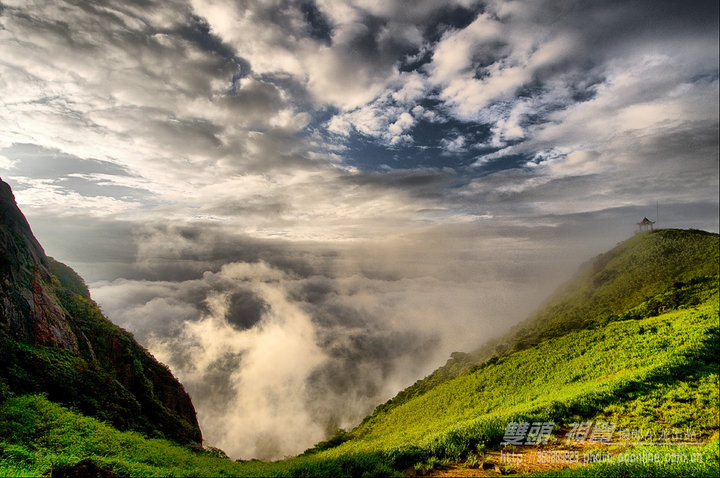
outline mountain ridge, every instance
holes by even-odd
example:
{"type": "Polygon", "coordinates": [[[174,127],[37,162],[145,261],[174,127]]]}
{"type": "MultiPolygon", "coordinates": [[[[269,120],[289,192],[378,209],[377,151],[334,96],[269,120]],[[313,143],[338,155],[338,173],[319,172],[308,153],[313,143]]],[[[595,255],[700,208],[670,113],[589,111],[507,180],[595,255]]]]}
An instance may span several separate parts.
{"type": "MultiPolygon", "coordinates": [[[[400,392],[385,403],[378,406],[376,412],[396,406],[476,367],[495,362],[506,352],[521,350],[553,337],[559,337],[571,331],[607,323],[618,318],[625,309],[632,309],[679,285],[680,290],[664,300],[656,298],[655,308],[683,306],[680,295],[689,295],[687,289],[703,288],[703,281],[717,280],[720,257],[720,236],[715,233],[694,229],[658,229],[651,232],[640,233],[620,243],[614,248],[583,263],[575,274],[562,285],[528,317],[499,338],[491,340],[476,350],[469,352],[453,352],[445,364],[400,392]],[[669,260],[671,272],[645,284],[638,292],[612,307],[597,300],[589,305],[587,301],[593,294],[593,289],[612,286],[614,281],[622,279],[621,275],[609,273],[606,267],[614,265],[613,270],[628,268],[627,275],[643,277],[643,268],[629,268],[627,264],[637,257],[647,262],[648,254],[639,254],[640,247],[660,257],[666,257],[669,251],[681,251],[683,239],[696,238],[703,253],[692,252],[676,255],[669,260]],[[553,322],[554,315],[561,310],[569,320],[553,322]]],[[[644,262],[650,270],[654,267],[652,263],[644,262]]]]}
{"type": "Polygon", "coordinates": [[[45,393],[50,400],[75,408],[86,414],[109,422],[121,430],[136,430],[151,436],[163,436],[180,443],[202,443],[202,436],[190,397],[166,366],[161,364],[128,333],[110,322],[91,298],[84,281],[69,267],[47,256],[18,207],[9,185],[0,179],[0,349],[3,359],[0,369],[0,394],[45,393]]]}
{"type": "Polygon", "coordinates": [[[2,279],[0,283],[0,315],[3,320],[3,324],[12,335],[23,341],[35,344],[65,348],[77,352],[78,348],[78,338],[68,326],[65,315],[50,296],[45,286],[51,279],[48,260],[41,246],[32,233],[29,224],[18,208],[9,186],[0,180],[0,275],[2,279]]]}

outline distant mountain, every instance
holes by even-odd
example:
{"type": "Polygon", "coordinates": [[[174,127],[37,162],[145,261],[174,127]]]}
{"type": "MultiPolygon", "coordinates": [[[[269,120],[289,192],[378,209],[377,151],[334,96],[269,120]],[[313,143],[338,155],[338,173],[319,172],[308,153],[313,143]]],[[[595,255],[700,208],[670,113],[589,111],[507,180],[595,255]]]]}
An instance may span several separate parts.
{"type": "Polygon", "coordinates": [[[423,394],[438,385],[463,374],[472,368],[510,351],[524,349],[553,337],[560,337],[573,331],[580,330],[627,318],[629,314],[645,314],[649,308],[655,314],[668,310],[695,305],[708,296],[693,293],[702,290],[713,290],[713,284],[717,284],[720,258],[719,235],[698,230],[661,229],[652,232],[638,234],[581,266],[576,274],[534,313],[503,336],[470,353],[454,352],[446,364],[403,391],[382,407],[397,406],[411,397],[423,394]]]}
{"type": "Polygon", "coordinates": [[[645,307],[654,308],[654,313],[695,305],[700,298],[687,291],[701,289],[707,284],[717,280],[720,257],[718,234],[697,230],[660,229],[652,232],[638,234],[582,266],[576,275],[541,307],[539,311],[517,327],[502,342],[498,350],[521,349],[548,338],[561,336],[573,330],[583,329],[624,318],[628,311],[648,301],[645,307]]]}
{"type": "Polygon", "coordinates": [[[163,437],[182,444],[201,443],[202,437],[189,395],[166,367],[158,362],[125,331],[108,321],[93,301],[83,280],[69,267],[46,256],[17,205],[9,186],[0,180],[0,358],[0,398],[29,393],[44,393],[48,399],[109,423],[121,430],[135,430],[152,437],[163,437]]]}

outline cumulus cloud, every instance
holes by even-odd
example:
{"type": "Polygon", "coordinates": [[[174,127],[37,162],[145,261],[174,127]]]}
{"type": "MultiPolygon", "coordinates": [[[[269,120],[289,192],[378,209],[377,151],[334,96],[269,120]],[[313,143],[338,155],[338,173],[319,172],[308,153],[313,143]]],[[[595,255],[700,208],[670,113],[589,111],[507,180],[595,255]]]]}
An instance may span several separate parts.
{"type": "Polygon", "coordinates": [[[452,152],[460,152],[465,150],[466,146],[466,139],[463,135],[459,135],[452,139],[448,139],[444,138],[441,142],[442,147],[447,151],[452,152]]]}
{"type": "MultiPolygon", "coordinates": [[[[208,20],[211,28],[243,57],[248,59],[255,72],[262,74],[290,74],[307,87],[315,102],[332,104],[343,109],[357,107],[370,101],[384,90],[386,84],[397,76],[395,63],[402,52],[412,48],[422,41],[422,34],[413,23],[395,11],[393,18],[375,15],[379,8],[359,2],[349,2],[340,6],[334,2],[320,2],[317,6],[312,2],[268,1],[239,4],[235,2],[194,0],[192,4],[195,12],[208,20]]],[[[426,16],[439,7],[426,5],[421,13],[426,16]]]]}

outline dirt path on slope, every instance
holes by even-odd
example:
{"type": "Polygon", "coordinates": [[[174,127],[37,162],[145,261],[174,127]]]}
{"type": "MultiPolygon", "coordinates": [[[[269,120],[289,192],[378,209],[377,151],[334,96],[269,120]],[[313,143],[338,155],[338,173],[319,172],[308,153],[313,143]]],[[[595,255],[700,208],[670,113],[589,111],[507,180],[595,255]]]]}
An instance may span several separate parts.
{"type": "Polygon", "coordinates": [[[473,467],[461,462],[452,465],[436,468],[424,474],[420,474],[416,476],[439,477],[495,477],[503,475],[535,473],[561,470],[565,468],[583,466],[621,452],[616,446],[610,453],[609,448],[596,444],[585,446],[561,447],[553,446],[531,447],[518,447],[512,451],[496,451],[485,453],[478,458],[478,465],[473,467]]]}

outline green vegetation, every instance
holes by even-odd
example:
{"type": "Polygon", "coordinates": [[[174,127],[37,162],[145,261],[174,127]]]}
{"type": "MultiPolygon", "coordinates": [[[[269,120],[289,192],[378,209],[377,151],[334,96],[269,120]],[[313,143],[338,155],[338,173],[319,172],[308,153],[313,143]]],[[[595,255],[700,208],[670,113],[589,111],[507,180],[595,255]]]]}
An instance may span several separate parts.
{"type": "Polygon", "coordinates": [[[89,457],[101,466],[112,469],[117,473],[133,476],[199,476],[266,475],[270,466],[257,461],[240,465],[228,459],[219,458],[211,452],[193,452],[170,441],[159,439],[149,439],[136,432],[121,432],[110,426],[95,419],[73,412],[38,395],[25,395],[6,400],[0,409],[0,436],[4,437],[0,443],[0,476],[38,476],[59,465],[72,464],[89,457]]]}
{"type": "Polygon", "coordinates": [[[175,417],[151,394],[153,384],[138,371],[127,386],[122,385],[117,376],[96,361],[90,361],[67,350],[41,346],[33,346],[12,340],[0,330],[0,353],[4,359],[0,363],[0,389],[10,390],[16,394],[44,392],[49,399],[80,411],[85,414],[111,423],[120,430],[139,430],[150,436],[192,436],[193,430],[187,422],[179,417],[175,417]],[[153,420],[153,414],[157,415],[158,421],[153,420]]]}
{"type": "Polygon", "coordinates": [[[575,330],[603,325],[611,321],[652,316],[667,311],[699,304],[717,294],[718,266],[720,259],[720,242],[717,234],[696,230],[665,229],[637,235],[583,265],[573,278],[555,294],[531,317],[515,327],[506,335],[471,353],[453,353],[447,364],[401,392],[391,400],[379,407],[378,411],[390,409],[427,392],[436,386],[487,363],[491,363],[507,352],[530,347],[549,338],[558,337],[575,330]]]}
{"type": "Polygon", "coordinates": [[[710,437],[718,428],[718,370],[714,354],[718,347],[718,235],[696,231],[665,230],[638,235],[582,268],[579,274],[537,314],[490,348],[467,354],[454,354],[448,364],[381,406],[334,449],[321,452],[319,456],[336,457],[380,452],[390,456],[405,455],[440,460],[458,460],[473,456],[478,447],[485,449],[499,445],[507,421],[553,421],[561,423],[592,419],[617,421],[618,426],[656,429],[693,426],[701,439],[710,437]]]}
{"type": "Polygon", "coordinates": [[[680,446],[655,446],[632,449],[618,454],[608,461],[592,464],[586,467],[575,467],[549,473],[538,474],[533,476],[613,478],[617,477],[656,478],[696,477],[701,478],[711,477],[720,475],[720,443],[716,440],[702,447],[680,446]]]}
{"type": "Polygon", "coordinates": [[[504,355],[495,362],[435,387],[427,393],[394,408],[376,413],[352,432],[353,438],[334,449],[334,453],[391,449],[414,445],[442,458],[460,459],[478,445],[493,446],[499,444],[507,421],[543,421],[570,422],[629,410],[636,400],[658,400],[674,393],[674,400],[689,405],[663,412],[659,409],[651,418],[641,413],[630,425],[645,425],[650,418],[659,426],[672,426],[690,422],[708,436],[717,426],[716,397],[718,393],[717,367],[713,365],[713,352],[718,346],[717,313],[718,303],[717,299],[690,311],[677,311],[636,321],[615,322],[601,328],[575,332],[542,343],[532,348],[504,355]]]}
{"type": "MultiPolygon", "coordinates": [[[[90,458],[102,466],[132,476],[400,476],[407,472],[425,472],[437,466],[463,462],[478,465],[484,452],[499,448],[508,422],[552,421],[559,425],[591,420],[616,422],[618,429],[668,430],[692,428],[695,438],[710,445],[661,447],[662,453],[703,454],[702,462],[624,462],[617,460],[574,469],[566,476],[717,476],[720,379],[715,354],[720,344],[718,282],[718,236],[699,232],[663,231],[637,236],[585,267],[577,277],[539,313],[492,348],[468,354],[454,354],[447,365],[383,405],[351,432],[338,431],[335,436],[297,457],[273,463],[231,461],[217,451],[195,451],[164,440],[118,429],[52,402],[53,396],[20,395],[16,382],[0,383],[0,475],[39,475],[56,466],[90,458]]],[[[82,384],[82,366],[62,354],[25,346],[24,356],[40,355],[64,374],[62,381],[72,381],[74,372],[82,384]]],[[[654,453],[661,449],[640,447],[621,450],[625,453],[654,453]]],[[[29,367],[5,372],[5,376],[28,374],[29,367]]],[[[556,437],[563,438],[563,431],[555,427],[556,437]]]]}
{"type": "MultiPolygon", "coordinates": [[[[637,235],[582,267],[575,277],[538,312],[508,337],[505,348],[521,348],[529,346],[547,338],[560,336],[570,331],[593,326],[622,315],[627,311],[648,300],[669,291],[682,295],[686,288],[700,283],[717,281],[720,251],[718,235],[696,230],[681,230],[667,229],[637,235]]],[[[685,305],[681,301],[674,305],[685,305]]]]}
{"type": "Polygon", "coordinates": [[[76,294],[89,300],[90,296],[87,286],[84,281],[73,269],[49,256],[48,259],[49,271],[57,279],[58,283],[56,289],[62,288],[65,292],[66,295],[71,295],[76,294]]]}

